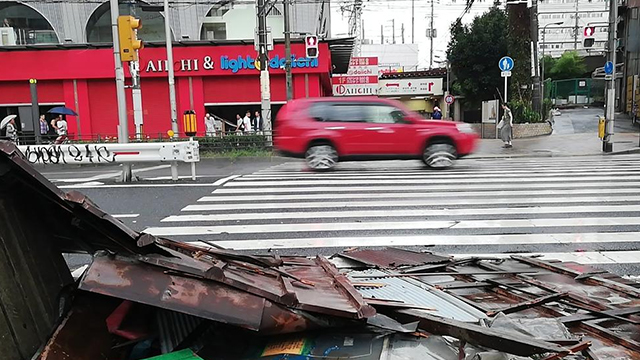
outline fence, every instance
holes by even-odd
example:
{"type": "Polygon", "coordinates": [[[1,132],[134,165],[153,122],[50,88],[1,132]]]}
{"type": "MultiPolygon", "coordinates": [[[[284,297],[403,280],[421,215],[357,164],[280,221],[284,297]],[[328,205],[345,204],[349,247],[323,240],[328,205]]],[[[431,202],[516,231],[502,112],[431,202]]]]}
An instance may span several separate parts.
{"type": "Polygon", "coordinates": [[[569,105],[573,104],[578,105],[600,104],[604,103],[605,81],[600,79],[580,78],[575,79],[559,80],[550,80],[545,82],[545,98],[551,100],[556,106],[569,105]]]}
{"type": "MultiPolygon", "coordinates": [[[[179,141],[188,141],[192,139],[199,143],[200,152],[211,153],[220,153],[222,154],[240,150],[243,151],[272,151],[272,132],[263,131],[256,133],[237,133],[233,132],[225,133],[218,133],[214,136],[199,136],[191,138],[184,137],[174,138],[167,137],[167,134],[146,134],[142,136],[130,136],[129,142],[130,144],[158,142],[163,143],[167,143],[179,141]]],[[[64,144],[82,145],[87,144],[115,144],[118,142],[116,134],[85,134],[79,139],[73,134],[69,134],[69,138],[64,144]]],[[[36,145],[36,140],[34,136],[19,136],[18,141],[20,145],[36,145]]],[[[42,141],[42,145],[48,145],[54,140],[47,138],[42,141]]],[[[9,139],[0,136],[0,140],[7,140],[9,139]]]]}

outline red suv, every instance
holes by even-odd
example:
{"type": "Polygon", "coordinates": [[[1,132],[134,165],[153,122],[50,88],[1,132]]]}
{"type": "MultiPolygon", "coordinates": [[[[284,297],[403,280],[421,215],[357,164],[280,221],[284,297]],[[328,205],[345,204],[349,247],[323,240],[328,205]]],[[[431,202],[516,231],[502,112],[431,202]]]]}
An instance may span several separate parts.
{"type": "Polygon", "coordinates": [[[276,124],[274,142],[276,149],[287,156],[305,158],[309,167],[316,170],[327,170],[333,168],[338,161],[357,160],[407,159],[421,159],[430,168],[444,168],[452,166],[456,159],[472,153],[476,145],[477,136],[469,124],[447,121],[427,120],[405,108],[401,102],[377,98],[327,98],[303,99],[291,101],[280,110],[276,124]]]}

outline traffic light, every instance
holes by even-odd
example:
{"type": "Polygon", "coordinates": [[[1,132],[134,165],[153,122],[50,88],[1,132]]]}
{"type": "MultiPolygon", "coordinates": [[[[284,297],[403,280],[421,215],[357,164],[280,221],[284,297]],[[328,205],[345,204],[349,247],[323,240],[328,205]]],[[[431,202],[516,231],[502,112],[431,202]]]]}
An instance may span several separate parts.
{"type": "Polygon", "coordinates": [[[594,43],[595,43],[595,39],[593,38],[585,38],[583,44],[585,48],[589,48],[593,47],[594,43]]]}
{"type": "Polygon", "coordinates": [[[314,35],[307,35],[305,38],[305,54],[307,58],[318,58],[318,37],[314,35]]]}
{"type": "Polygon", "coordinates": [[[141,40],[138,39],[136,31],[142,27],[141,20],[128,15],[118,17],[118,29],[121,61],[138,61],[138,55],[136,50],[143,48],[143,44],[141,40]]]}

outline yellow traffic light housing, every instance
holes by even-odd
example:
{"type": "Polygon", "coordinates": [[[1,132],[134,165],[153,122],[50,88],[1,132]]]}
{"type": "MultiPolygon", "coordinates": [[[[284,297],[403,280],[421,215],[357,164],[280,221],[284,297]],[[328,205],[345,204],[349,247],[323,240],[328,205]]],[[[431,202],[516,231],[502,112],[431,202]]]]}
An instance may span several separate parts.
{"type": "Polygon", "coordinates": [[[118,17],[118,28],[120,48],[120,54],[122,62],[129,61],[138,61],[138,55],[136,50],[143,48],[143,42],[137,38],[137,30],[142,27],[141,20],[128,15],[118,17]]]}

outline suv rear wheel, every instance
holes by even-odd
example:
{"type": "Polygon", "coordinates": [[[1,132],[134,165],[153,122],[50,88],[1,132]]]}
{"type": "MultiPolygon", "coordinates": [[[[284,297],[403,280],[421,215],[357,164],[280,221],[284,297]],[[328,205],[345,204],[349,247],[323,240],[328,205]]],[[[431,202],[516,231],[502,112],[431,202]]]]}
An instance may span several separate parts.
{"type": "Polygon", "coordinates": [[[453,166],[457,157],[457,153],[455,148],[453,145],[446,143],[435,143],[427,146],[424,151],[423,156],[423,161],[428,167],[436,169],[445,169],[453,166]]]}
{"type": "Polygon", "coordinates": [[[307,164],[311,169],[320,171],[325,170],[329,170],[335,167],[335,166],[338,161],[338,156],[337,152],[334,147],[329,144],[315,144],[310,146],[305,155],[305,157],[307,164]]]}

